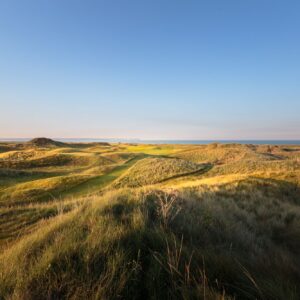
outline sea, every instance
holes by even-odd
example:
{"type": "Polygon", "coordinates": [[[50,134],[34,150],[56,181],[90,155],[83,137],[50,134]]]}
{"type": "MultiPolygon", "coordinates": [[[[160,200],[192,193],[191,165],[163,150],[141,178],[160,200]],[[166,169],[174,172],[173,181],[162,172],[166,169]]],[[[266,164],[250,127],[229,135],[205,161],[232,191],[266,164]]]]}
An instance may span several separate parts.
{"type": "MultiPolygon", "coordinates": [[[[100,142],[121,143],[144,144],[187,144],[196,145],[216,143],[228,144],[228,143],[251,144],[260,145],[264,144],[277,145],[300,145],[300,140],[266,140],[268,139],[262,140],[237,140],[239,139],[233,140],[186,140],[182,139],[180,140],[164,139],[150,140],[144,139],[140,139],[106,138],[51,138],[54,140],[63,142],[82,143],[100,142]]],[[[33,138],[0,138],[0,142],[27,142],[33,138]]]]}

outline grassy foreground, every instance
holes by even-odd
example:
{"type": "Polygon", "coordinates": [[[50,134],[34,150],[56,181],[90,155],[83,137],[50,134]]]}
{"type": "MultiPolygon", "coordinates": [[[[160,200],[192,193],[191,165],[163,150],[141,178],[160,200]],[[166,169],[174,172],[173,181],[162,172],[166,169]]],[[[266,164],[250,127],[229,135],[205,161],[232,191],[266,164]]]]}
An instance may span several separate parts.
{"type": "Polygon", "coordinates": [[[0,299],[300,299],[300,146],[262,146],[229,144],[193,145],[144,145],[99,143],[83,144],[64,144],[45,139],[36,139],[31,142],[22,144],[0,143],[0,299]]]}

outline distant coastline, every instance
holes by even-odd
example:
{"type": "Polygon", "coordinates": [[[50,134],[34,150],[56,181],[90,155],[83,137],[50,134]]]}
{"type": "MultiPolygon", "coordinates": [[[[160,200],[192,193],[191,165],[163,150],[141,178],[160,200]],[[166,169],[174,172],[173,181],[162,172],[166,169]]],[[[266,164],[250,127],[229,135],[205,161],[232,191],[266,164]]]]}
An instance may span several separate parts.
{"type": "MultiPolygon", "coordinates": [[[[158,140],[136,139],[132,139],[102,138],[104,139],[98,138],[53,138],[54,140],[64,142],[73,142],[77,143],[98,142],[124,143],[153,144],[188,144],[197,145],[215,143],[220,143],[224,144],[229,143],[248,144],[263,145],[261,144],[280,145],[300,145],[300,140],[176,140],[162,139],[158,140]]],[[[33,138],[0,138],[0,142],[27,142],[33,138]]]]}

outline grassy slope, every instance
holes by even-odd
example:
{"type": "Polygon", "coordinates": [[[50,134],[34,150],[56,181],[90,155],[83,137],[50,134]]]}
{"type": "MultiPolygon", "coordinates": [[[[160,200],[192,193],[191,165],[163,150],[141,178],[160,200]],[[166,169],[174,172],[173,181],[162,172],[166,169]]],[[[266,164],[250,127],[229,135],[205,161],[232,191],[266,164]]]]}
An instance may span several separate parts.
{"type": "Polygon", "coordinates": [[[66,214],[52,219],[42,227],[2,253],[0,273],[0,294],[7,296],[14,292],[15,297],[31,297],[41,295],[47,295],[51,298],[74,297],[80,299],[94,297],[101,299],[138,299],[153,296],[157,299],[179,298],[198,299],[202,297],[206,288],[206,299],[215,299],[223,294],[223,289],[227,290],[228,298],[231,293],[242,298],[289,299],[297,299],[297,287],[300,277],[299,271],[296,266],[298,261],[297,253],[300,241],[298,228],[300,213],[299,209],[291,201],[284,201],[264,193],[257,193],[246,199],[240,200],[246,186],[240,186],[232,199],[232,187],[225,193],[222,189],[215,191],[210,189],[177,191],[177,194],[162,194],[162,192],[125,190],[108,194],[89,202],[66,214]],[[172,202],[171,210],[166,209],[165,204],[172,202]],[[258,209],[257,202],[264,203],[258,209]]]}
{"type": "Polygon", "coordinates": [[[175,145],[83,144],[66,144],[44,148],[29,144],[23,145],[1,143],[0,151],[0,299],[72,298],[77,299],[225,299],[298,299],[300,294],[300,264],[298,252],[300,245],[300,190],[300,148],[295,146],[212,145],[204,146],[175,145]],[[134,188],[113,190],[127,185],[134,188]]]}
{"type": "Polygon", "coordinates": [[[191,174],[198,172],[204,169],[204,166],[180,159],[170,158],[156,158],[152,157],[150,158],[146,158],[140,161],[133,166],[122,176],[114,183],[113,187],[136,187],[148,185],[157,183],[173,178],[191,174]]]}

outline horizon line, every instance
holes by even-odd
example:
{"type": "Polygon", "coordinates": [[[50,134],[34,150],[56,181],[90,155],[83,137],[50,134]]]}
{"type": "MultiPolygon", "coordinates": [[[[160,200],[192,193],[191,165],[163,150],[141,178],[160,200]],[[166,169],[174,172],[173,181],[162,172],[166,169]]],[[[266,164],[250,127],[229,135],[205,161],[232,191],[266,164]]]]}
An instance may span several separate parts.
{"type": "Polygon", "coordinates": [[[300,138],[285,139],[279,138],[246,138],[248,139],[240,138],[222,138],[218,139],[214,138],[212,139],[190,138],[184,139],[186,138],[175,138],[177,139],[171,138],[135,138],[113,137],[109,138],[95,137],[55,137],[39,136],[36,136],[32,137],[0,137],[0,141],[3,140],[11,140],[9,141],[18,140],[28,140],[36,138],[47,138],[55,140],[63,139],[64,140],[128,140],[151,141],[300,141],[300,138]]]}

